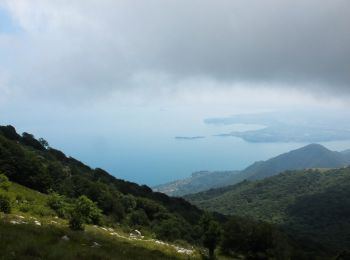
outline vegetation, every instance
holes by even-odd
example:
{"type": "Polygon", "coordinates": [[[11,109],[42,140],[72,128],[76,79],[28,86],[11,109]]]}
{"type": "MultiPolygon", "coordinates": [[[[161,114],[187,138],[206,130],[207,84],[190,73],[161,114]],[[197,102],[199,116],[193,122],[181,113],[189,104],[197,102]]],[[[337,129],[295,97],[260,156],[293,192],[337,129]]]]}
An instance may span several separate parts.
{"type": "MultiPolygon", "coordinates": [[[[160,193],[154,192],[148,187],[117,179],[101,169],[93,169],[55,149],[42,140],[36,140],[33,135],[26,133],[18,135],[12,126],[0,127],[0,169],[7,177],[1,177],[2,187],[0,191],[2,209],[0,225],[1,231],[0,250],[8,259],[24,256],[31,258],[76,259],[113,259],[112,250],[121,250],[120,255],[133,259],[149,259],[187,258],[189,255],[195,259],[199,257],[198,252],[211,258],[218,257],[265,259],[301,259],[304,254],[298,241],[293,241],[272,225],[257,221],[221,215],[216,213],[208,214],[180,198],[172,198],[160,193]],[[67,235],[70,239],[69,252],[61,252],[65,244],[60,240],[67,235]],[[187,251],[171,244],[169,242],[198,248],[187,251]],[[23,243],[16,245],[21,231],[23,243]],[[136,232],[136,238],[129,236],[129,232],[136,232]],[[40,251],[41,247],[46,248],[40,251]]],[[[318,250],[314,250],[312,255],[318,255],[318,250]]]]}
{"type": "Polygon", "coordinates": [[[312,144],[280,155],[265,161],[256,162],[245,169],[241,171],[232,171],[222,172],[218,171],[210,172],[206,171],[195,173],[189,178],[168,183],[154,187],[154,189],[173,196],[182,196],[220,187],[236,184],[244,180],[256,180],[279,174],[280,173],[287,170],[296,170],[314,168],[335,168],[350,165],[350,154],[348,150],[341,153],[328,150],[327,148],[317,144],[312,144]]]}
{"type": "Polygon", "coordinates": [[[313,248],[326,249],[336,253],[350,247],[350,242],[347,238],[350,228],[350,167],[331,170],[316,170],[291,171],[259,181],[250,182],[246,181],[236,185],[220,189],[216,189],[186,197],[192,202],[204,209],[211,210],[217,210],[222,213],[251,218],[256,220],[260,220],[279,225],[296,239],[313,248]]]}

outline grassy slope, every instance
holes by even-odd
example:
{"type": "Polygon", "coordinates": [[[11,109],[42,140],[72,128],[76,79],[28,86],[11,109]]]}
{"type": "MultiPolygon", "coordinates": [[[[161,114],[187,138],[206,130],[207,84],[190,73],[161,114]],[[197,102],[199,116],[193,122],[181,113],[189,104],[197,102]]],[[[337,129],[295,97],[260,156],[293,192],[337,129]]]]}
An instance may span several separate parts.
{"type": "MultiPolygon", "coordinates": [[[[0,193],[5,193],[11,197],[13,207],[11,214],[6,215],[0,212],[0,259],[112,259],[188,259],[188,255],[178,253],[174,246],[160,243],[150,239],[140,240],[131,239],[125,234],[121,228],[108,229],[94,226],[86,226],[86,230],[82,232],[75,232],[68,229],[67,225],[67,221],[56,217],[54,212],[45,205],[49,196],[14,183],[13,182],[8,192],[1,190],[0,193]],[[67,242],[61,238],[66,235],[70,238],[67,242]],[[92,247],[96,241],[100,246],[92,247]],[[17,203],[16,198],[22,200],[17,203]],[[40,225],[35,224],[36,220],[40,225]],[[15,220],[18,224],[13,224],[15,220]]],[[[191,256],[191,259],[198,259],[199,255],[197,253],[191,256]]]]}

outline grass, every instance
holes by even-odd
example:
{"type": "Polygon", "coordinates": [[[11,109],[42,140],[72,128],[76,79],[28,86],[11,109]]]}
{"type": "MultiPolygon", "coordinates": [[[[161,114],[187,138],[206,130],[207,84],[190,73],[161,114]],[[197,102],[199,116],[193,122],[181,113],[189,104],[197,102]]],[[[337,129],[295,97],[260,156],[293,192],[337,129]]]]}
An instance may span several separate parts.
{"type": "Polygon", "coordinates": [[[191,255],[180,253],[174,245],[158,243],[160,242],[147,237],[139,240],[129,238],[129,235],[120,228],[99,227],[90,225],[86,225],[85,231],[73,231],[68,228],[67,220],[63,219],[57,217],[54,211],[47,207],[48,195],[37,192],[22,186],[12,182],[8,191],[1,190],[0,193],[6,194],[11,197],[12,210],[11,214],[6,214],[0,213],[0,259],[137,259],[202,259],[197,250],[191,255]],[[67,236],[70,240],[64,240],[63,236],[67,236]]]}

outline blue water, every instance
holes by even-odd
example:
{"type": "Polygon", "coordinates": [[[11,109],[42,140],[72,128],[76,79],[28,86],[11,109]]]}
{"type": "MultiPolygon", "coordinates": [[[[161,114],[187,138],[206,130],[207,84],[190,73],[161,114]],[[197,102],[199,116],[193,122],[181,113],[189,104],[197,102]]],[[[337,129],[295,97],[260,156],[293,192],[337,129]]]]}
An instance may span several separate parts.
{"type": "MultiPolygon", "coordinates": [[[[24,118],[1,123],[11,123],[18,127],[20,131],[27,131],[33,133],[38,137],[45,137],[49,142],[51,146],[59,149],[93,167],[101,167],[117,177],[143,184],[154,185],[189,176],[192,172],[202,170],[241,170],[255,161],[268,159],[280,154],[303,146],[308,143],[249,143],[234,137],[218,137],[212,136],[221,133],[225,133],[235,130],[241,130],[256,129],[263,126],[245,125],[236,125],[222,126],[208,125],[203,122],[204,118],[214,116],[206,112],[175,109],[153,109],[140,107],[135,109],[125,108],[113,111],[100,111],[85,113],[81,111],[72,111],[66,113],[51,111],[43,112],[40,117],[24,118]],[[175,136],[206,136],[206,138],[191,140],[176,140],[175,136]]],[[[322,143],[329,149],[341,151],[350,148],[350,141],[322,143]]]]}

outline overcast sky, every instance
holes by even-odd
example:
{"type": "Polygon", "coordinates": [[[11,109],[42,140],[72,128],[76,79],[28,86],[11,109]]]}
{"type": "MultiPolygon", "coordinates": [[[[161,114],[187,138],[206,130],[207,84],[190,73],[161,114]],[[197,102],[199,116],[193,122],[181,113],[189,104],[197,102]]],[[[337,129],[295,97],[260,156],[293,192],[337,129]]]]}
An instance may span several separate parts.
{"type": "Polygon", "coordinates": [[[111,0],[0,0],[0,84],[1,91],[9,94],[46,95],[62,98],[72,95],[78,95],[80,99],[103,96],[133,88],[154,88],[158,89],[187,87],[189,81],[196,86],[209,84],[213,87],[252,86],[289,87],[342,96],[350,94],[350,2],[346,0],[321,1],[317,0],[254,0],[250,1],[242,0],[178,0],[174,1],[154,0],[135,1],[111,0]]]}
{"type": "Polygon", "coordinates": [[[201,134],[189,131],[191,122],[201,122],[208,117],[218,117],[241,113],[302,109],[348,111],[350,94],[350,0],[139,0],[0,0],[0,124],[13,124],[23,131],[28,131],[47,138],[56,145],[79,157],[78,147],[72,147],[72,138],[76,141],[83,125],[86,137],[97,133],[101,136],[112,135],[115,128],[135,135],[139,130],[153,132],[156,111],[162,111],[164,118],[176,117],[176,123],[162,123],[180,134],[201,134]]]}

